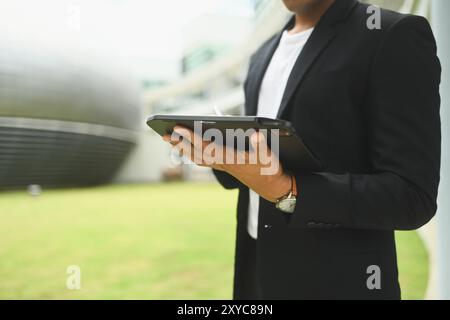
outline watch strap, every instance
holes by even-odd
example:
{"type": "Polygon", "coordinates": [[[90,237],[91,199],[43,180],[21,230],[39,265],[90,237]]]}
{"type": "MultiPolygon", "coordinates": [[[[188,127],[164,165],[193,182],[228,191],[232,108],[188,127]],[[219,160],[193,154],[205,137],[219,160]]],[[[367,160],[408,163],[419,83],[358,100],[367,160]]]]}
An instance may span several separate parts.
{"type": "Polygon", "coordinates": [[[296,178],[295,175],[291,175],[291,194],[295,197],[299,196],[298,195],[297,186],[296,178]]]}

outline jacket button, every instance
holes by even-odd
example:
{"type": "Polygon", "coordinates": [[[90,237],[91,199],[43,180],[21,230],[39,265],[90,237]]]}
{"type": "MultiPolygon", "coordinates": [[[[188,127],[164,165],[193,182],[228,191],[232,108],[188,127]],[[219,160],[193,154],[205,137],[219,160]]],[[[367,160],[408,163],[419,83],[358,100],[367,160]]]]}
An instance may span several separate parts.
{"type": "Polygon", "coordinates": [[[317,224],[314,222],[308,222],[307,225],[308,228],[316,228],[317,224]]]}

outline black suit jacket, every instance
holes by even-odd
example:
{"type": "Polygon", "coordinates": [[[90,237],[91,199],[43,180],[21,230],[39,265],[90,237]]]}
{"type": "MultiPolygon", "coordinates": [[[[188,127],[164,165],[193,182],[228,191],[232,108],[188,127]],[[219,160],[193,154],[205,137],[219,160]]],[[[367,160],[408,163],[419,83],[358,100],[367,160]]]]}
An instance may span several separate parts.
{"type": "MultiPolygon", "coordinates": [[[[260,201],[258,237],[254,265],[250,264],[251,244],[247,233],[248,189],[228,174],[215,172],[219,181],[226,189],[239,188],[234,297],[238,299],[400,299],[394,231],[415,229],[427,223],[435,214],[440,167],[440,102],[439,89],[441,68],[436,53],[436,44],[429,24],[425,18],[383,10],[381,16],[381,30],[369,30],[366,25],[367,17],[367,6],[355,0],[337,0],[319,22],[294,67],[288,82],[278,117],[291,121],[307,145],[324,165],[324,171],[305,174],[297,173],[299,195],[295,213],[288,217],[264,199],[260,201]],[[369,290],[367,286],[368,266],[377,265],[381,271],[381,290],[369,290]]],[[[281,32],[264,44],[252,57],[245,86],[246,114],[253,115],[257,112],[258,94],[265,71],[281,37],[281,32]]],[[[293,19],[285,28],[293,26],[293,19]]]]}

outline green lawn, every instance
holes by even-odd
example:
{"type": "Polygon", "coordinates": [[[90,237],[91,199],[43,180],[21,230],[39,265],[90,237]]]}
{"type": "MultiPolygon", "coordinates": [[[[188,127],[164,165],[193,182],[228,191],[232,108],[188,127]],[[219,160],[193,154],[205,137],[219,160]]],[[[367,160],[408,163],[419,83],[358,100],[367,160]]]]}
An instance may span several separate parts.
{"type": "MultiPolygon", "coordinates": [[[[156,185],[112,186],[85,189],[44,191],[42,196],[33,199],[24,192],[0,193],[0,298],[63,299],[134,299],[231,299],[235,214],[235,192],[228,192],[213,184],[162,184],[156,185]],[[79,265],[82,271],[82,288],[78,291],[71,291],[66,288],[66,270],[69,265],[79,265]]],[[[398,236],[401,277],[404,298],[422,299],[425,290],[428,269],[426,252],[420,240],[415,233],[402,233],[398,236]]]]}

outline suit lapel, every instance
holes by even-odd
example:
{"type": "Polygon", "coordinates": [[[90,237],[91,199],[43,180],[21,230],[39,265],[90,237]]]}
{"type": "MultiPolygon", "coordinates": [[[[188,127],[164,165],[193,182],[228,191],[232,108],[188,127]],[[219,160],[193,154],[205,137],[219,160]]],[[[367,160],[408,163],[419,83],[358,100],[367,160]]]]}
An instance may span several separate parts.
{"type": "Polygon", "coordinates": [[[265,74],[273,55],[277,48],[281,38],[282,33],[280,32],[270,41],[260,54],[260,56],[256,58],[254,64],[251,69],[249,75],[248,88],[250,95],[249,99],[247,102],[247,106],[246,115],[256,115],[260,88],[265,74]]]}
{"type": "Polygon", "coordinates": [[[293,96],[300,86],[302,81],[316,60],[324,50],[328,47],[335,37],[337,33],[336,28],[337,23],[346,19],[358,2],[357,0],[335,0],[334,4],[329,9],[323,16],[315,28],[309,39],[305,45],[294,66],[288,81],[282,100],[277,117],[281,118],[286,110],[293,96]]]}
{"type": "MultiPolygon", "coordinates": [[[[281,118],[288,106],[291,99],[311,67],[322,52],[326,49],[336,36],[335,24],[345,19],[358,2],[357,0],[335,0],[335,2],[324,15],[315,28],[308,41],[303,49],[294,66],[288,81],[278,114],[278,118],[281,118]]],[[[246,115],[256,115],[258,103],[259,93],[264,76],[274,53],[277,48],[284,30],[289,29],[295,24],[295,17],[292,17],[283,30],[279,33],[266,45],[255,59],[248,76],[248,93],[246,115]]]]}
{"type": "Polygon", "coordinates": [[[308,71],[318,57],[332,41],[336,34],[335,30],[328,26],[320,26],[318,25],[313,32],[305,45],[294,66],[288,81],[282,100],[278,114],[278,118],[280,118],[287,107],[292,97],[297,90],[308,71]]]}

